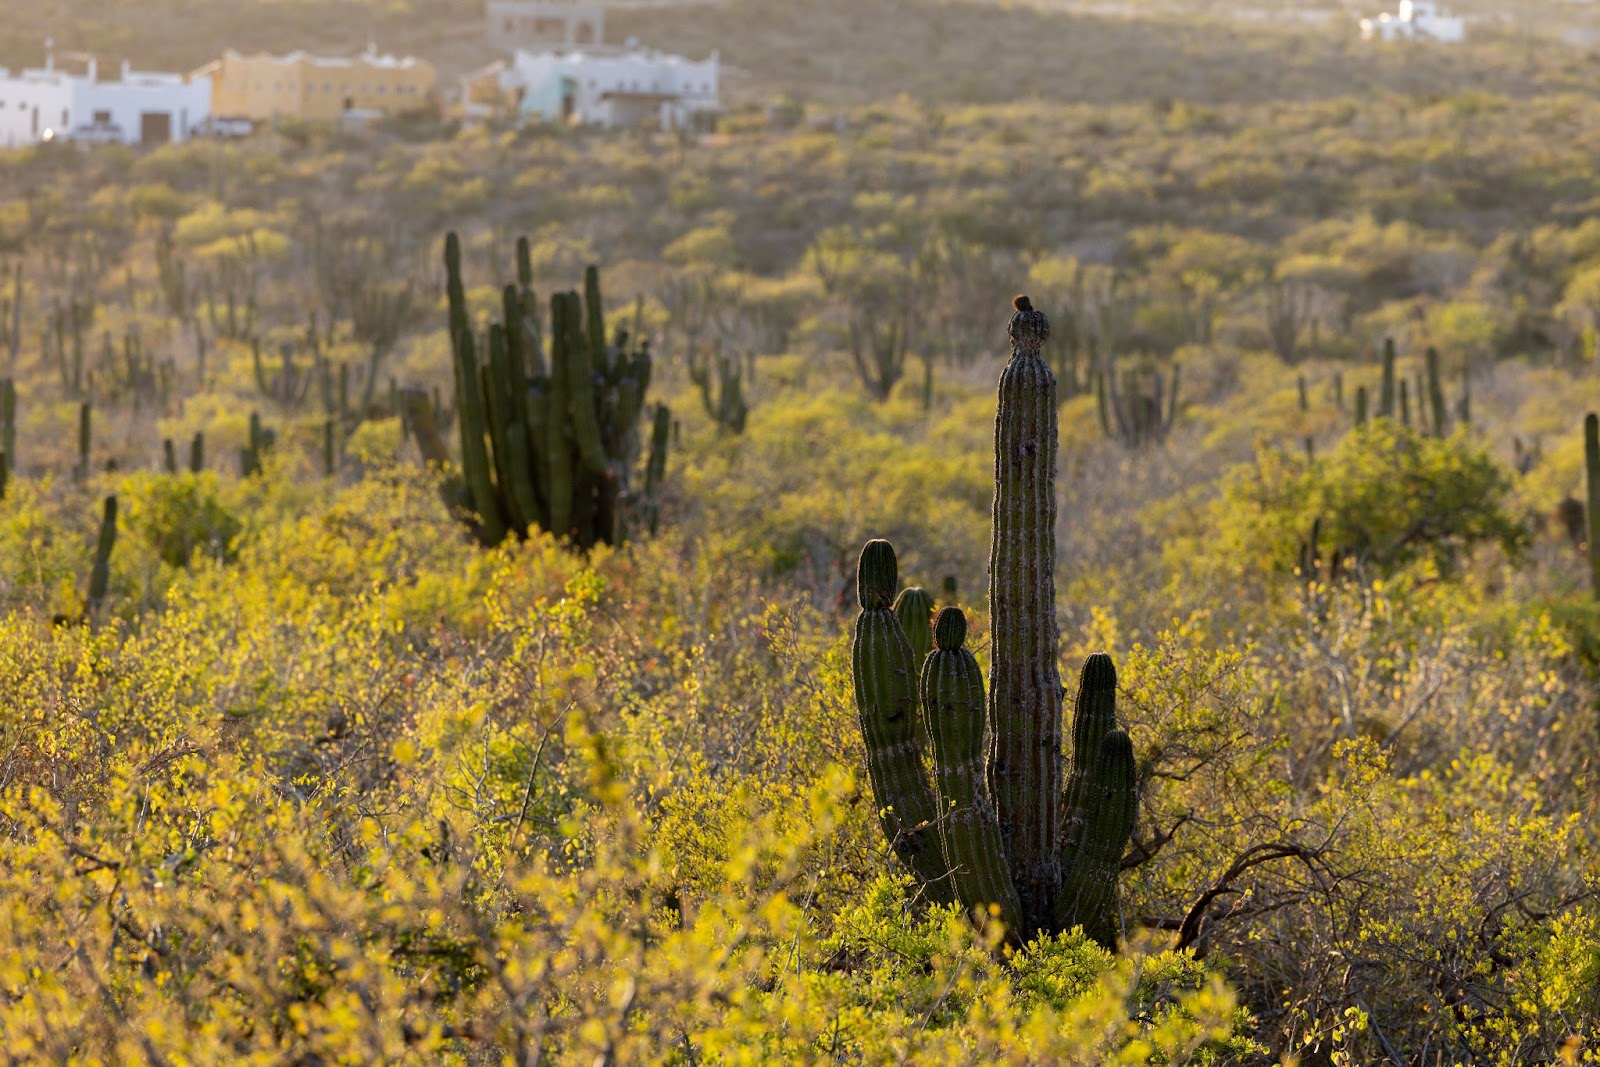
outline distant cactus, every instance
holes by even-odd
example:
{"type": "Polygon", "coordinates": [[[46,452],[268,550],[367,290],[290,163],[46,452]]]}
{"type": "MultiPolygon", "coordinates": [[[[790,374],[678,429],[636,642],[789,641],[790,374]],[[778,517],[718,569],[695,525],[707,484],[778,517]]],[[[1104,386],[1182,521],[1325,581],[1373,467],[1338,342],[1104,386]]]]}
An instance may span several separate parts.
{"type": "Polygon", "coordinates": [[[276,432],[263,426],[258,413],[250,412],[247,444],[241,447],[241,477],[251,477],[262,473],[266,455],[275,447],[277,439],[276,432]]]}
{"type": "Polygon", "coordinates": [[[87,401],[79,405],[78,431],[77,435],[78,461],[74,468],[74,481],[79,484],[86,483],[91,472],[92,430],[92,407],[87,401]]]}
{"type": "Polygon", "coordinates": [[[14,382],[11,378],[0,379],[0,450],[7,458],[13,469],[17,462],[16,440],[17,422],[17,395],[14,382]]]}
{"type": "Polygon", "coordinates": [[[744,431],[750,410],[743,394],[743,373],[737,360],[724,356],[719,344],[711,354],[690,352],[688,362],[689,377],[699,390],[705,411],[724,433],[738,434],[744,431]]]}
{"type": "Polygon", "coordinates": [[[104,499],[102,520],[99,530],[93,564],[90,575],[87,599],[90,616],[97,615],[109,594],[110,570],[110,559],[115,545],[117,530],[117,499],[113,494],[104,499]]]}
{"type": "MultiPolygon", "coordinates": [[[[1108,656],[1092,656],[1084,668],[1074,719],[1071,773],[1063,766],[1062,692],[1056,667],[1055,536],[1056,387],[1041,353],[1051,326],[1024,296],[1018,298],[1009,330],[1014,353],[1001,379],[995,435],[995,496],[990,569],[991,667],[987,704],[975,662],[964,647],[966,619],[959,611],[942,610],[934,625],[935,646],[920,674],[921,704],[932,744],[944,870],[927,870],[925,853],[907,857],[907,864],[929,885],[948,873],[964,908],[999,915],[1014,942],[1076,926],[1107,947],[1116,947],[1118,931],[1116,875],[1135,820],[1137,796],[1134,750],[1115,720],[1115,670],[1108,656]]],[[[915,801],[926,784],[910,724],[888,733],[879,722],[894,673],[893,664],[911,660],[910,640],[889,605],[895,574],[893,549],[876,540],[863,551],[861,566],[862,614],[855,639],[905,651],[869,662],[871,674],[856,655],[856,690],[879,809],[893,804],[903,820],[884,827],[898,847],[915,827],[915,801]],[[882,786],[894,766],[892,795],[882,786]]],[[[906,695],[903,685],[891,692],[896,702],[906,695]]]]}
{"type": "Polygon", "coordinates": [[[1169,381],[1164,382],[1158,368],[1146,368],[1141,371],[1130,370],[1119,378],[1114,363],[1108,358],[1105,371],[1098,375],[1096,386],[1099,419],[1104,434],[1130,448],[1139,448],[1164,442],[1175,422],[1179,395],[1180,369],[1176,362],[1172,363],[1169,381]]]}
{"type": "MultiPolygon", "coordinates": [[[[552,294],[547,344],[533,300],[529,256],[525,242],[518,245],[518,282],[502,292],[503,319],[481,336],[474,331],[466,308],[459,239],[450,233],[445,246],[450,337],[455,375],[455,420],[460,431],[462,480],[459,495],[478,539],[488,545],[541,528],[571,539],[580,547],[625,541],[632,521],[641,515],[649,525],[659,513],[652,499],[664,477],[666,437],[659,412],[655,417],[644,495],[633,490],[633,471],[641,458],[644,401],[653,365],[647,343],[630,352],[626,332],[607,344],[598,270],[587,269],[583,296],[575,292],[552,294]]],[[[405,399],[409,422],[420,414],[423,399],[405,399]]],[[[444,461],[443,449],[423,444],[430,462],[444,461]]],[[[431,410],[426,424],[436,425],[431,410]]]]}
{"type": "Polygon", "coordinates": [[[1395,370],[1396,352],[1393,338],[1385,338],[1382,355],[1382,374],[1379,404],[1377,415],[1382,418],[1393,418],[1397,410],[1397,399],[1395,370]]]}
{"type": "Polygon", "coordinates": [[[1600,418],[1593,412],[1586,415],[1584,423],[1584,448],[1586,483],[1587,550],[1591,573],[1591,592],[1596,599],[1600,599],[1600,418]]]}

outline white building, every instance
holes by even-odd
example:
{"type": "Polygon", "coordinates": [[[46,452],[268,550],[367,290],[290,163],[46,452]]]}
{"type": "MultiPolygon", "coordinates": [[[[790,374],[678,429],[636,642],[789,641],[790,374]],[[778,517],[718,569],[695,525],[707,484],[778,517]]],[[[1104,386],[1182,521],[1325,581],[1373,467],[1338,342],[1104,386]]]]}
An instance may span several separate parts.
{"type": "Polygon", "coordinates": [[[43,69],[30,69],[15,73],[0,68],[0,146],[15,147],[52,139],[77,139],[150,145],[184,140],[210,115],[211,87],[209,79],[173,74],[135,71],[124,62],[118,80],[100,80],[97,62],[89,57],[81,74],[58,69],[52,56],[43,69]]]}
{"type": "Polygon", "coordinates": [[[686,128],[700,118],[717,112],[719,105],[719,58],[715,52],[706,60],[697,62],[678,56],[639,49],[631,43],[624,49],[534,53],[520,50],[501,77],[501,89],[518,97],[520,114],[550,121],[618,127],[651,124],[665,130],[686,128]]]}
{"type": "Polygon", "coordinates": [[[0,147],[17,147],[34,144],[65,131],[72,119],[74,91],[73,78],[48,66],[43,69],[33,69],[14,72],[0,67],[0,147]]]}
{"type": "Polygon", "coordinates": [[[1405,40],[1428,40],[1459,44],[1465,37],[1465,19],[1439,15],[1437,4],[1431,0],[1401,0],[1397,14],[1384,13],[1375,19],[1365,17],[1360,23],[1363,39],[1388,41],[1405,40]]]}

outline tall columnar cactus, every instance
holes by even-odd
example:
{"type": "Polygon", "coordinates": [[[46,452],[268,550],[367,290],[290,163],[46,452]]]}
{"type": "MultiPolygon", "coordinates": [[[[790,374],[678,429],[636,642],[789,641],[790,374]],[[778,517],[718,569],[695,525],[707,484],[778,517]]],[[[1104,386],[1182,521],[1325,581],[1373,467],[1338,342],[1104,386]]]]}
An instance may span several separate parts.
{"type": "Polygon", "coordinates": [[[1445,399],[1440,372],[1439,354],[1436,348],[1430,346],[1425,353],[1427,393],[1433,436],[1442,438],[1448,435],[1448,419],[1445,399]]]}
{"type": "MultiPolygon", "coordinates": [[[[1001,916],[1013,941],[1081,925],[1091,937],[1113,948],[1118,937],[1116,874],[1133,827],[1137,800],[1133,747],[1115,722],[1115,671],[1108,656],[1091,657],[1083,672],[1073,726],[1071,774],[1063,761],[1062,690],[1056,664],[1055,543],[1056,387],[1041,351],[1051,329],[1045,316],[1019,296],[1009,330],[1014,353],[1000,381],[995,437],[995,495],[990,567],[991,675],[983,719],[974,709],[983,702],[983,687],[965,643],[965,617],[946,609],[935,622],[935,645],[921,672],[921,701],[934,755],[943,861],[963,907],[1001,916]]],[[[879,676],[864,675],[858,658],[855,682],[875,792],[889,760],[895,760],[897,796],[919,796],[912,772],[914,727],[903,727],[892,737],[873,727],[863,695],[879,676]]],[[[862,560],[863,613],[856,637],[859,648],[870,606],[887,607],[892,590],[892,552],[884,542],[871,542],[862,560]]],[[[874,641],[910,644],[897,617],[890,612],[872,618],[874,641]]],[[[904,825],[884,826],[896,842],[904,825]]],[[[926,882],[941,874],[914,867],[926,882]]]]}
{"type": "MultiPolygon", "coordinates": [[[[474,332],[466,307],[459,240],[451,233],[445,247],[450,335],[455,373],[456,419],[460,430],[462,482],[458,496],[478,538],[488,545],[541,528],[572,539],[581,547],[624,541],[634,512],[649,522],[654,508],[633,490],[633,472],[641,457],[644,399],[653,366],[647,344],[630,351],[626,332],[607,344],[598,272],[592,267],[586,272],[584,293],[556,293],[551,296],[548,338],[541,326],[531,286],[531,264],[526,242],[518,242],[517,283],[502,290],[502,319],[481,336],[474,332]]],[[[665,468],[664,435],[653,437],[646,496],[657,491],[665,468]]],[[[434,449],[430,463],[445,458],[434,449]]]]}
{"type": "Polygon", "coordinates": [[[77,437],[78,451],[78,462],[74,469],[74,480],[80,484],[87,481],[91,473],[92,427],[92,406],[87,402],[82,402],[79,407],[78,433],[77,437]]]}
{"type": "Polygon", "coordinates": [[[10,378],[0,379],[0,451],[6,455],[12,467],[15,468],[17,456],[16,447],[17,397],[14,381],[10,378]]]}
{"type": "Polygon", "coordinates": [[[993,649],[989,696],[990,742],[989,781],[1028,930],[1045,926],[1052,894],[1060,876],[1056,851],[1060,829],[1061,686],[1055,658],[1058,640],[1054,578],[1056,501],[1057,401],[1054,378],[1040,353],[1049,333],[1049,320],[1020,297],[1009,330],[1014,355],[1001,375],[995,431],[995,490],[990,565],[990,605],[993,649]]]}
{"type": "Polygon", "coordinates": [[[109,593],[110,571],[110,559],[115,545],[117,529],[117,498],[112,494],[104,499],[102,520],[99,530],[95,554],[90,576],[87,600],[91,615],[98,613],[109,593]]]}
{"type": "Polygon", "coordinates": [[[1586,484],[1587,549],[1591,573],[1591,590],[1594,597],[1600,600],[1600,418],[1593,412],[1587,414],[1584,423],[1584,445],[1586,484]]]}
{"type": "Polygon", "coordinates": [[[1396,413],[1396,383],[1395,370],[1396,352],[1393,338],[1385,338],[1382,356],[1382,377],[1378,416],[1391,419],[1396,413]]]}
{"type": "Polygon", "coordinates": [[[896,553],[888,541],[872,540],[864,547],[858,562],[858,599],[860,607],[851,651],[856,704],[867,749],[869,776],[882,829],[896,857],[921,880],[930,898],[939,904],[954,901],[936,825],[939,809],[930,785],[916,728],[920,717],[916,660],[892,604],[898,579],[896,553]]]}

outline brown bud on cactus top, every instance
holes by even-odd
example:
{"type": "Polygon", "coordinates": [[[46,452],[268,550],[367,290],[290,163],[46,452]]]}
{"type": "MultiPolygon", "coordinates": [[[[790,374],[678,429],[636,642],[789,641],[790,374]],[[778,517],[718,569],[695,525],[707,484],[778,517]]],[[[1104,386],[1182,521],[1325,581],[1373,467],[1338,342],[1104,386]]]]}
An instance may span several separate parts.
{"type": "Polygon", "coordinates": [[[1048,338],[1050,333],[1050,323],[1046,316],[1033,308],[1030,299],[1025,295],[1019,295],[1012,301],[1016,312],[1011,320],[1007,331],[1012,343],[1020,349],[1038,350],[1048,338]]]}

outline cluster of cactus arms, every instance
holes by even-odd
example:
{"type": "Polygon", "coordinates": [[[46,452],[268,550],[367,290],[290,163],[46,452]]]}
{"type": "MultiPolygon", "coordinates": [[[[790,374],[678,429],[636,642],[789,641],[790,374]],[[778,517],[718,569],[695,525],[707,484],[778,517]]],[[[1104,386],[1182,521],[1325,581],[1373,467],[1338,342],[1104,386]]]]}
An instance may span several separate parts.
{"type": "Polygon", "coordinates": [[[938,901],[953,895],[968,912],[1000,918],[1012,943],[1080,926],[1097,942],[1114,949],[1120,928],[1116,879],[1134,824],[1138,799],[1133,748],[1115,716],[1116,673],[1109,656],[1090,656],[1083,669],[1072,725],[1070,774],[1063,753],[1062,689],[1058,672],[1054,582],[1057,397],[1054,377],[1041,356],[1049,321],[1020,296],[1009,330],[1014,353],[1001,378],[995,433],[995,496],[990,569],[991,664],[987,701],[978,662],[965,647],[967,620],[958,608],[944,607],[931,624],[932,647],[919,666],[902,614],[926,625],[927,593],[907,589],[893,609],[898,570],[894,550],[885,540],[869,541],[859,561],[860,608],[852,654],[855,689],[875,803],[893,852],[938,901]]]}
{"type": "MultiPolygon", "coordinates": [[[[540,324],[526,239],[517,243],[518,283],[503,290],[503,319],[479,337],[467,312],[459,239],[451,233],[445,247],[449,308],[449,329],[455,374],[456,420],[460,430],[462,481],[457,493],[476,536],[488,546],[537,528],[572,539],[580,548],[623,542],[635,511],[649,521],[656,513],[655,500],[642,500],[632,487],[632,476],[641,452],[641,422],[653,364],[647,340],[628,351],[629,332],[620,330],[613,344],[606,343],[598,271],[588,268],[584,292],[555,293],[551,298],[548,332],[540,324]]],[[[664,476],[667,416],[657,412],[653,424],[645,488],[654,492],[664,476]]],[[[432,445],[417,437],[429,459],[441,459],[436,424],[432,445]]],[[[409,414],[421,408],[414,397],[407,402],[409,414]]]]}
{"type": "MultiPolygon", "coordinates": [[[[1438,350],[1432,347],[1426,349],[1422,371],[1411,383],[1396,371],[1396,345],[1392,338],[1385,338],[1380,358],[1382,370],[1376,412],[1369,411],[1369,397],[1365,387],[1357,388],[1354,423],[1358,427],[1365,425],[1370,415],[1395,420],[1408,429],[1414,428],[1437,438],[1447,437],[1451,429],[1452,412],[1446,398],[1438,350]]],[[[1464,362],[1462,370],[1462,393],[1452,416],[1461,427],[1470,425],[1470,381],[1468,369],[1464,362]]]]}
{"type": "Polygon", "coordinates": [[[750,409],[743,396],[743,374],[738,361],[723,354],[719,345],[712,354],[698,353],[691,347],[688,360],[688,372],[691,380],[699,390],[705,410],[721,431],[734,434],[743,433],[750,409]]]}
{"type": "Polygon", "coordinates": [[[276,446],[277,437],[276,431],[264,428],[257,412],[252,412],[249,419],[248,443],[241,447],[241,477],[247,477],[262,474],[264,457],[276,446]]]}
{"type": "Polygon", "coordinates": [[[1159,369],[1130,370],[1122,375],[1120,385],[1115,367],[1108,359],[1106,369],[1096,375],[1096,390],[1099,419],[1104,434],[1130,448],[1138,448],[1163,442],[1174,425],[1178,406],[1179,386],[1179,365],[1175,362],[1171,365],[1170,381],[1164,382],[1159,369]]]}
{"type": "Polygon", "coordinates": [[[259,337],[251,340],[252,367],[259,392],[276,403],[285,411],[297,408],[307,395],[312,381],[311,369],[300,366],[295,359],[294,346],[286,341],[280,345],[278,369],[269,371],[264,358],[259,337]]]}

